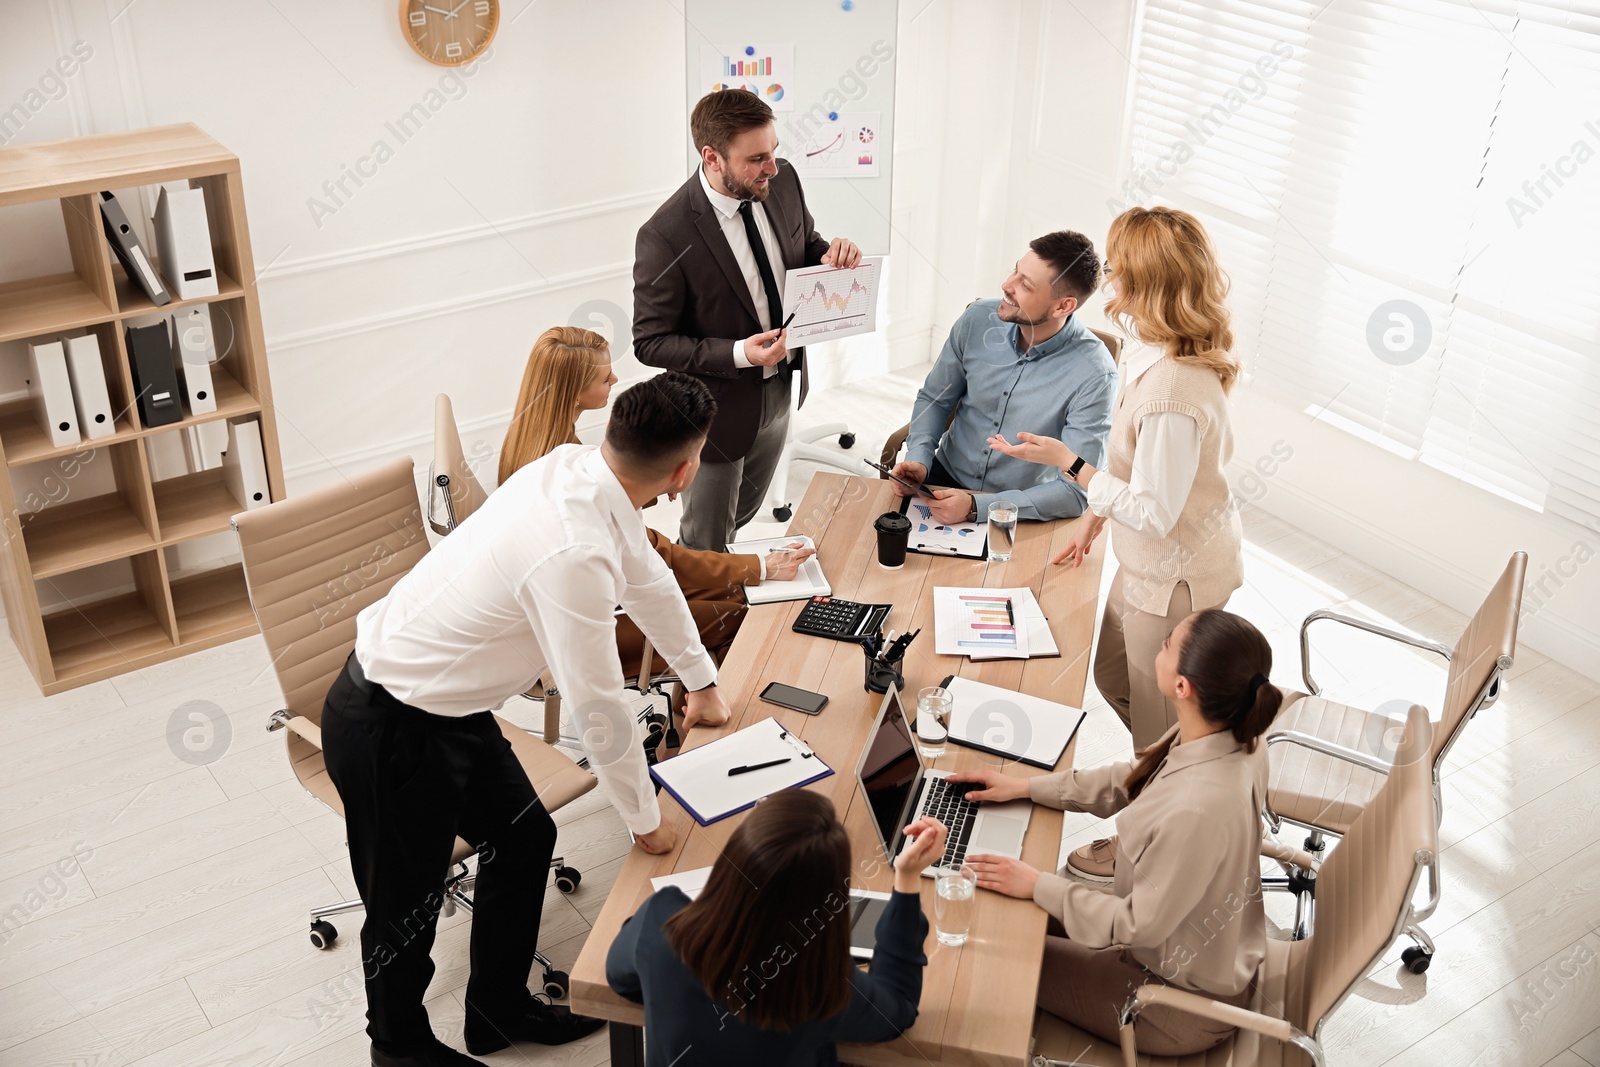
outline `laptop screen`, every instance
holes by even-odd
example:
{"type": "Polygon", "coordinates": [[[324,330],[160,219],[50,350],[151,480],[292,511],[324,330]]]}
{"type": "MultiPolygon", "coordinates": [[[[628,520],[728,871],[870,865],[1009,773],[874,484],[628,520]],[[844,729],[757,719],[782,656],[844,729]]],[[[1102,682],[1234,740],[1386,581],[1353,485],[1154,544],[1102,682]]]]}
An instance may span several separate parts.
{"type": "Polygon", "coordinates": [[[895,855],[903,827],[909,819],[909,808],[914,798],[921,765],[896,687],[890,686],[857,768],[858,781],[869,804],[887,857],[895,855]]]}

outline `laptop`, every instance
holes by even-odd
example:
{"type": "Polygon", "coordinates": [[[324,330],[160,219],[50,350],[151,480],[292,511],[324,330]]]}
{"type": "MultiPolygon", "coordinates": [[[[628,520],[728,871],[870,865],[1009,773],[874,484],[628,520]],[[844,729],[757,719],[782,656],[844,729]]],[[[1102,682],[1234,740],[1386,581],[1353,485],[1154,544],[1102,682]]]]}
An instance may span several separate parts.
{"type": "Polygon", "coordinates": [[[1019,858],[1032,810],[1031,800],[978,804],[965,800],[965,792],[979,787],[969,783],[948,783],[949,773],[924,766],[896,688],[889,686],[857,767],[857,780],[868,804],[887,858],[892,861],[906,840],[901,829],[923,815],[932,815],[949,830],[944,857],[920,872],[926,877],[934,877],[936,867],[961,863],[969,853],[1019,858]]]}

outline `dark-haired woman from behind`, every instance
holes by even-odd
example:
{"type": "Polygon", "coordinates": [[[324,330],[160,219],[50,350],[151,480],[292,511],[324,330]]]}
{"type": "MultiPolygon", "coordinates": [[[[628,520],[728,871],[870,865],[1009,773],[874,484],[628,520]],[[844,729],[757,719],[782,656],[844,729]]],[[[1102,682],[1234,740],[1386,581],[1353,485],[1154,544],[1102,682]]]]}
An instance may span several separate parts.
{"type": "MultiPolygon", "coordinates": [[[[1207,609],[1183,618],[1163,643],[1154,661],[1158,685],[1176,709],[1178,722],[1137,761],[1023,779],[985,769],[951,777],[984,785],[967,797],[980,802],[1025,798],[1058,809],[1118,817],[1117,853],[1111,890],[1036,871],[1019,861],[990,856],[968,856],[981,887],[1029,900],[1048,911],[1065,935],[1048,937],[1038,997],[1041,1007],[1104,1039],[1117,1040],[1119,1012],[1133,990],[1145,983],[1167,984],[1241,1007],[1249,1002],[1251,982],[1265,954],[1266,937],[1259,879],[1265,756],[1257,744],[1281,708],[1282,693],[1268,681],[1272,650],[1263,635],[1245,619],[1220,609],[1207,609]]],[[[1210,1049],[1234,1033],[1232,1028],[1157,1005],[1137,1015],[1136,1038],[1140,1051],[1163,1056],[1187,1055],[1210,1049]]]]}
{"type": "Polygon", "coordinates": [[[677,887],[653,894],[621,928],[607,956],[607,979],[617,994],[645,1004],[648,1066],[676,1064],[835,1065],[835,1042],[871,1043],[892,1040],[915,1021],[926,960],[922,947],[929,927],[920,907],[920,871],[943,853],[946,828],[926,817],[905,828],[909,840],[895,861],[893,893],[878,922],[870,975],[855,968],[850,957],[850,842],[830,800],[820,793],[790,789],[763,800],[743,821],[720,854],[703,891],[693,902],[677,887]]]}

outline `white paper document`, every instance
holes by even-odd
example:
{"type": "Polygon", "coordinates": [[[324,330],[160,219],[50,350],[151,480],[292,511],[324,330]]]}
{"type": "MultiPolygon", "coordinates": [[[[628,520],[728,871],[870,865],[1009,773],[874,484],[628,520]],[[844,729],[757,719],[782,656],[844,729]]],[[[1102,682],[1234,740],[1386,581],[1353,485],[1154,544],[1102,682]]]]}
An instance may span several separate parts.
{"type": "Polygon", "coordinates": [[[651,775],[703,826],[749,808],[766,795],[807,784],[834,773],[801,739],[789,733],[776,719],[768,718],[652,766],[651,775]],[[729,774],[730,769],[773,764],[747,773],[729,774]]]}
{"type": "Polygon", "coordinates": [[[683,891],[690,900],[696,899],[707,883],[713,869],[710,865],[656,877],[651,879],[652,888],[657,891],[670,887],[676,887],[683,891]]]}
{"type": "MultiPolygon", "coordinates": [[[[817,556],[813,556],[800,566],[796,579],[786,581],[766,580],[757,585],[743,586],[748,603],[753,605],[807,599],[817,596],[830,596],[832,591],[817,556]]],[[[769,553],[798,545],[803,548],[815,549],[815,543],[809,536],[798,535],[731,543],[726,546],[730,553],[754,554],[763,557],[769,553]]]]}
{"type": "Polygon", "coordinates": [[[784,295],[784,320],[793,312],[794,318],[785,336],[785,343],[791,348],[817,342],[834,340],[876,331],[878,295],[884,256],[864,256],[855,268],[848,269],[820,266],[791,269],[786,272],[784,295]]]}
{"type": "Polygon", "coordinates": [[[974,660],[1051,657],[1059,655],[1059,650],[1042,609],[1029,588],[981,588],[935,587],[934,595],[936,652],[943,655],[963,655],[974,660]],[[1008,599],[1011,609],[1009,616],[1004,607],[1008,599]]]}
{"type": "Polygon", "coordinates": [[[1082,710],[1025,694],[962,678],[953,678],[944,685],[954,699],[948,738],[954,743],[1014,759],[1045,769],[1053,769],[1085,717],[1082,710]]]}
{"type": "Polygon", "coordinates": [[[908,542],[908,550],[937,555],[947,555],[978,559],[985,557],[987,541],[987,522],[965,522],[945,524],[934,518],[926,502],[919,497],[909,501],[905,516],[913,523],[908,542]]]}

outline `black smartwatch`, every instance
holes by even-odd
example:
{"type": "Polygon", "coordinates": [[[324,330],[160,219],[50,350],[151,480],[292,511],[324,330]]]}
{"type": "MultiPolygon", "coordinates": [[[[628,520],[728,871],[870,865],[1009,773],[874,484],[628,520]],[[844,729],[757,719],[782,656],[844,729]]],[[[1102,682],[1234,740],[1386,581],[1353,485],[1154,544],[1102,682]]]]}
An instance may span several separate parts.
{"type": "Polygon", "coordinates": [[[1080,454],[1065,472],[1068,479],[1076,482],[1078,475],[1086,464],[1086,459],[1080,454]]]}

